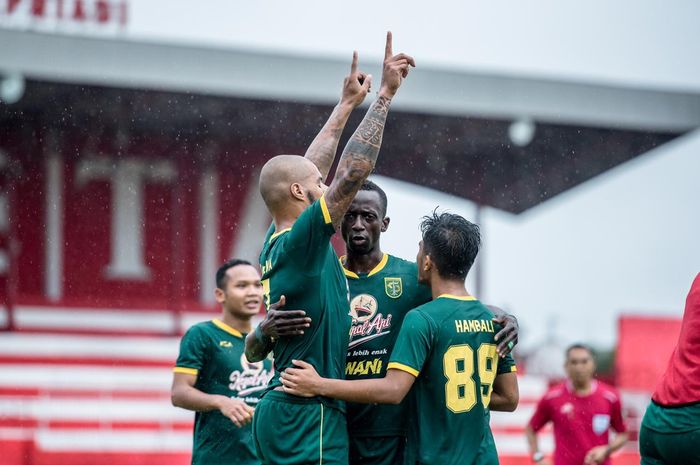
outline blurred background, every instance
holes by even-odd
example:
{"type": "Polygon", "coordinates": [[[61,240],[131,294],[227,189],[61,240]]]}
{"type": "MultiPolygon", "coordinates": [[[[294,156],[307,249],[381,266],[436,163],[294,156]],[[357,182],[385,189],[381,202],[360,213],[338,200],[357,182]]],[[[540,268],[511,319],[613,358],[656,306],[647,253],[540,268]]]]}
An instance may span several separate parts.
{"type": "MultiPolygon", "coordinates": [[[[502,464],[530,463],[522,430],[549,384],[563,378],[564,348],[575,341],[591,344],[598,352],[599,376],[621,390],[624,411],[633,435],[676,341],[686,293],[700,266],[700,28],[700,4],[693,1],[485,2],[451,1],[351,4],[316,0],[249,2],[162,0],[1,0],[0,5],[0,446],[7,465],[189,464],[193,413],[170,406],[169,387],[180,334],[192,323],[215,317],[214,274],[221,261],[234,256],[256,261],[269,218],[257,190],[257,173],[267,159],[279,153],[303,153],[339,98],[353,50],[359,50],[361,68],[379,80],[386,29],[394,32],[394,50],[411,54],[418,61],[392,105],[374,181],[387,191],[391,224],[381,243],[386,252],[413,260],[417,251],[419,218],[437,207],[464,215],[481,225],[484,245],[469,281],[469,290],[483,301],[502,306],[519,317],[522,336],[517,349],[522,400],[516,413],[493,415],[492,424],[502,464]]],[[[613,459],[615,464],[639,463],[635,440],[613,459]]],[[[358,109],[348,124],[341,147],[364,115],[358,109]]],[[[545,451],[552,449],[551,429],[543,437],[545,451]]]]}

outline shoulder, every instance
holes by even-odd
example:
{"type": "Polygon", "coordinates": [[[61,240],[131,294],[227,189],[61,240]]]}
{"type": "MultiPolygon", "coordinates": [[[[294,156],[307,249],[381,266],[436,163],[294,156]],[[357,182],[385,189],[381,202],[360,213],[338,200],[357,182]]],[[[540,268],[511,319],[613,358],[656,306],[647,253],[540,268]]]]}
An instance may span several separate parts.
{"type": "Polygon", "coordinates": [[[551,401],[564,396],[567,392],[566,383],[560,383],[549,388],[543,397],[543,401],[551,401]]]}
{"type": "Polygon", "coordinates": [[[611,403],[616,403],[620,401],[620,397],[618,391],[613,387],[603,382],[598,381],[597,391],[600,396],[604,398],[611,403]]]}

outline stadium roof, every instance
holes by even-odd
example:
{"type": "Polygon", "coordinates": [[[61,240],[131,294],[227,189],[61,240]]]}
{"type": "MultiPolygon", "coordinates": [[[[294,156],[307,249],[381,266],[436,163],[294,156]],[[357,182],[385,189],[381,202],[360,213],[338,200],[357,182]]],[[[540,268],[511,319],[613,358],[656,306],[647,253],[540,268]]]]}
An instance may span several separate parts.
{"type": "MultiPolygon", "coordinates": [[[[393,107],[377,172],[460,196],[516,214],[670,140],[700,124],[700,93],[641,89],[498,75],[487,75],[461,70],[426,68],[414,72],[393,107]],[[512,133],[514,120],[524,126],[526,135],[521,147],[512,133]]],[[[190,140],[221,152],[256,147],[264,158],[282,152],[302,153],[324,121],[337,97],[348,63],[328,58],[277,55],[255,51],[216,49],[52,35],[29,32],[0,30],[0,42],[14,45],[0,49],[0,72],[20,72],[30,79],[23,100],[0,111],[0,123],[68,127],[87,124],[105,130],[190,140]]],[[[358,110],[349,123],[346,137],[362,116],[358,110]]]]}

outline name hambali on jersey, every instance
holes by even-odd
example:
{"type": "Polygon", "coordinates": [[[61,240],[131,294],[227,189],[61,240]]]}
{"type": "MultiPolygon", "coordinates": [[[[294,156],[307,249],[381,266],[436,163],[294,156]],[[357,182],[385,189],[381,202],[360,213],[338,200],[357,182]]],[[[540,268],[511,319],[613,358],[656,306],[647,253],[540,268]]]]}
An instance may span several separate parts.
{"type": "Polygon", "coordinates": [[[264,361],[258,362],[249,362],[245,356],[245,354],[241,354],[240,362],[243,370],[234,370],[229,377],[229,388],[233,391],[237,392],[237,397],[249,403],[256,403],[260,400],[256,397],[247,397],[252,394],[266,389],[267,385],[274,375],[274,370],[264,370],[264,361]]]}
{"type": "Polygon", "coordinates": [[[377,313],[378,309],[378,304],[376,298],[368,294],[359,294],[350,302],[350,315],[352,318],[352,325],[350,331],[350,342],[348,348],[351,349],[365,342],[390,333],[392,315],[388,314],[385,318],[382,313],[377,313]]]}
{"type": "Polygon", "coordinates": [[[460,333],[475,332],[487,332],[494,333],[494,326],[492,321],[488,320],[468,320],[465,319],[461,320],[455,320],[455,326],[456,332],[460,333]]]}

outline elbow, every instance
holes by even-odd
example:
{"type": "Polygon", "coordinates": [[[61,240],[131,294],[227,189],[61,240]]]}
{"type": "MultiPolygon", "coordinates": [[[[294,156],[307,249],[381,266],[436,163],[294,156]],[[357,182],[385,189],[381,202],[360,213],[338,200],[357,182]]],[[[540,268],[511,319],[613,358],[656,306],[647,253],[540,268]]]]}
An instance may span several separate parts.
{"type": "Polygon", "coordinates": [[[252,351],[247,349],[245,352],[245,356],[247,360],[251,363],[254,363],[262,361],[265,357],[252,351]]]}
{"type": "Polygon", "coordinates": [[[516,410],[519,404],[519,392],[515,392],[513,395],[509,396],[508,401],[505,406],[505,411],[512,412],[516,410]]]}
{"type": "Polygon", "coordinates": [[[171,392],[171,402],[173,406],[183,408],[183,398],[182,394],[179,389],[172,389],[171,392]]]}

